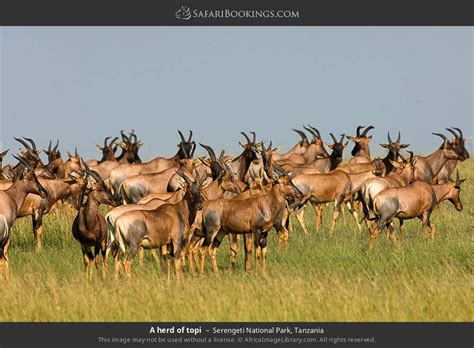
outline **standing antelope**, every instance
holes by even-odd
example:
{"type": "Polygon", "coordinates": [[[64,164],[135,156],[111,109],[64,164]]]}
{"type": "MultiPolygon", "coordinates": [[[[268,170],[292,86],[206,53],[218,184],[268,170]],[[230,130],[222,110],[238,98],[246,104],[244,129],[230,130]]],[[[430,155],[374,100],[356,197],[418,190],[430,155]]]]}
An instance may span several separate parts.
{"type": "Polygon", "coordinates": [[[400,144],[401,135],[399,130],[398,136],[395,142],[391,139],[389,131],[387,135],[388,143],[386,144],[378,144],[382,147],[388,149],[388,153],[384,159],[383,157],[383,162],[385,166],[385,171],[384,176],[388,175],[394,168],[392,161],[397,161],[398,159],[400,150],[405,148],[409,146],[409,144],[400,144]]]}
{"type": "MultiPolygon", "coordinates": [[[[185,193],[184,197],[179,203],[173,204],[164,204],[154,210],[136,210],[127,212],[119,216],[116,220],[115,224],[117,240],[124,258],[124,266],[126,275],[131,277],[131,264],[140,247],[147,249],[155,249],[166,245],[168,261],[168,278],[170,275],[170,264],[169,255],[174,258],[175,269],[177,278],[180,278],[182,262],[182,258],[184,254],[190,234],[190,229],[198,210],[202,209],[204,200],[201,193],[201,189],[203,182],[197,172],[194,182],[181,171],[178,171],[186,183],[185,193]]],[[[116,257],[116,272],[120,272],[120,259],[116,257]]]]}
{"type": "Polygon", "coordinates": [[[376,239],[379,233],[386,227],[388,228],[390,240],[396,244],[396,239],[393,227],[390,223],[394,217],[398,218],[400,222],[401,230],[403,225],[403,220],[411,219],[417,217],[422,219],[422,225],[423,229],[430,228],[431,232],[431,237],[434,238],[435,232],[435,225],[431,223],[430,218],[432,212],[439,203],[445,200],[449,200],[455,207],[458,211],[462,211],[462,203],[460,197],[461,184],[466,179],[460,179],[458,171],[455,182],[450,182],[443,184],[432,184],[422,181],[416,181],[406,187],[389,188],[379,193],[374,199],[374,210],[377,216],[376,226],[372,229],[369,247],[371,251],[375,246],[376,239]]]}
{"type": "Polygon", "coordinates": [[[351,153],[353,157],[350,159],[349,163],[362,163],[371,161],[369,144],[372,139],[372,136],[367,136],[368,131],[375,128],[372,126],[367,126],[361,134],[360,131],[365,126],[358,126],[356,130],[356,137],[348,136],[346,137],[355,143],[354,147],[351,153]]]}
{"type": "Polygon", "coordinates": [[[0,191],[0,266],[5,267],[8,273],[8,257],[10,232],[14,222],[17,217],[18,211],[23,204],[27,195],[30,193],[39,194],[43,199],[48,197],[47,191],[43,188],[35,174],[33,166],[26,160],[20,157],[13,156],[22,163],[25,169],[16,176],[12,185],[4,191],[0,191]]]}
{"type": "Polygon", "coordinates": [[[465,139],[460,128],[452,127],[454,129],[447,128],[445,129],[454,135],[454,139],[450,142],[459,157],[457,161],[456,159],[448,159],[441,169],[435,177],[433,182],[439,183],[443,183],[449,178],[451,174],[454,170],[457,164],[458,160],[460,161],[462,162],[470,157],[468,152],[465,147],[465,139]],[[456,134],[455,130],[460,134],[456,134]]]}
{"type": "Polygon", "coordinates": [[[82,186],[82,191],[77,208],[78,212],[73,222],[72,229],[72,233],[74,237],[81,245],[83,260],[86,276],[89,280],[92,274],[92,263],[94,262],[98,268],[100,255],[102,255],[102,267],[104,277],[107,272],[106,252],[107,250],[107,238],[108,236],[106,223],[104,217],[99,209],[100,204],[115,205],[115,199],[105,184],[100,176],[96,171],[90,170],[86,162],[82,160],[84,167],[85,179],[77,178],[73,181],[82,186]],[[83,196],[87,194],[86,200],[83,204],[83,196]],[[92,178],[92,183],[89,184],[89,178],[92,178]]]}
{"type": "MultiPolygon", "coordinates": [[[[267,234],[273,226],[278,215],[286,204],[287,200],[294,198],[300,198],[301,194],[284,170],[280,167],[276,167],[273,176],[276,181],[271,190],[263,194],[240,200],[230,199],[223,199],[210,201],[206,202],[205,206],[202,213],[203,219],[203,233],[205,237],[204,243],[201,249],[201,263],[199,269],[202,274],[204,269],[205,256],[208,250],[214,273],[218,272],[217,260],[216,256],[217,250],[223,239],[228,233],[237,234],[245,234],[252,233],[254,237],[255,255],[255,271],[258,272],[258,264],[261,255],[263,271],[266,271],[266,260],[268,252],[267,245],[267,234]]],[[[250,266],[246,264],[247,270],[250,266]]]]}
{"type": "Polygon", "coordinates": [[[437,175],[448,160],[457,160],[459,156],[454,147],[444,135],[439,133],[431,133],[434,135],[441,137],[443,141],[442,145],[435,151],[431,154],[425,157],[421,156],[415,156],[416,160],[417,159],[415,171],[415,180],[420,180],[432,183],[434,183],[436,175],[437,175]]]}

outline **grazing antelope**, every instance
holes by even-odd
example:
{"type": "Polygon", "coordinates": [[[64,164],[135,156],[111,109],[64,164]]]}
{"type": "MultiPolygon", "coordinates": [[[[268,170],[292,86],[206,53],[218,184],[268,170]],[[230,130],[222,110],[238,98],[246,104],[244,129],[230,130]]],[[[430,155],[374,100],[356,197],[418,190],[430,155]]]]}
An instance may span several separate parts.
{"type": "MultiPolygon", "coordinates": [[[[262,265],[264,272],[266,269],[266,260],[268,252],[267,245],[267,234],[273,226],[279,214],[287,201],[296,198],[300,198],[301,194],[282,167],[276,166],[273,176],[276,182],[269,191],[263,194],[240,200],[230,199],[224,199],[207,201],[202,212],[203,220],[203,233],[205,237],[204,243],[201,249],[201,257],[199,270],[202,274],[204,269],[205,256],[208,250],[214,272],[217,273],[218,269],[216,256],[217,250],[223,239],[228,233],[237,234],[245,234],[252,233],[255,247],[255,271],[258,272],[258,264],[261,255],[262,257],[262,265]]],[[[246,264],[247,270],[250,266],[246,264]]]]}
{"type": "Polygon", "coordinates": [[[157,173],[169,168],[173,167],[177,169],[179,168],[178,160],[187,159],[191,158],[191,153],[193,153],[196,146],[196,144],[192,139],[193,132],[190,130],[190,134],[188,140],[185,139],[181,131],[177,131],[181,137],[181,141],[178,145],[179,150],[172,158],[157,157],[146,163],[123,164],[111,170],[109,174],[109,182],[112,192],[119,198],[119,190],[120,186],[125,179],[133,175],[147,174],[152,173],[157,173]]]}
{"type": "MultiPolygon", "coordinates": [[[[117,240],[124,258],[124,266],[126,275],[131,277],[131,264],[140,247],[147,249],[155,249],[166,245],[168,261],[168,278],[170,275],[170,264],[169,255],[174,258],[175,269],[178,280],[181,274],[182,258],[184,254],[190,234],[190,230],[191,226],[194,221],[197,211],[202,209],[204,200],[201,194],[201,189],[203,182],[197,172],[194,182],[181,171],[178,171],[186,183],[184,198],[179,203],[173,204],[165,204],[154,210],[136,210],[127,212],[119,216],[116,220],[115,224],[117,240]]],[[[120,272],[120,259],[116,257],[116,272],[120,272]]]]}
{"type": "Polygon", "coordinates": [[[431,213],[438,204],[445,200],[449,200],[455,207],[458,211],[462,211],[462,203],[460,197],[461,184],[466,179],[460,179],[458,171],[455,180],[442,184],[432,184],[422,181],[416,181],[404,187],[389,188],[379,193],[374,199],[373,207],[377,217],[375,226],[371,233],[369,248],[371,251],[375,246],[376,238],[381,231],[387,226],[390,240],[397,245],[396,237],[391,222],[394,217],[398,218],[400,222],[401,232],[403,228],[403,221],[409,219],[419,217],[422,221],[422,229],[430,228],[431,232],[431,238],[434,238],[435,232],[435,226],[430,220],[431,213]]]}
{"type": "Polygon", "coordinates": [[[104,277],[107,272],[107,261],[106,257],[107,245],[107,226],[104,217],[100,211],[100,204],[115,205],[116,203],[114,197],[109,190],[98,173],[90,169],[85,161],[82,160],[84,167],[85,179],[71,177],[76,184],[80,185],[82,189],[77,208],[78,211],[72,225],[72,233],[74,237],[81,245],[83,260],[86,276],[89,280],[92,274],[92,262],[98,268],[100,256],[102,254],[102,267],[104,277]],[[83,195],[88,195],[83,204],[83,195]],[[89,178],[93,179],[89,186],[89,178]]]}
{"type": "Polygon", "coordinates": [[[451,142],[452,145],[459,157],[458,160],[453,159],[448,159],[441,169],[435,177],[433,182],[440,183],[444,183],[448,179],[455,168],[459,159],[462,162],[470,157],[468,152],[465,147],[465,139],[460,128],[452,127],[452,129],[446,127],[446,130],[453,134],[455,138],[451,142]],[[460,133],[458,134],[454,131],[455,130],[460,133]]]}
{"type": "Polygon", "coordinates": [[[442,145],[435,151],[431,154],[425,157],[421,156],[414,156],[417,160],[415,170],[415,180],[425,181],[430,183],[434,183],[436,175],[439,173],[448,160],[457,160],[459,157],[459,155],[454,147],[450,142],[443,134],[437,133],[431,133],[434,135],[441,137],[443,141],[442,145]]]}
{"type": "Polygon", "coordinates": [[[48,197],[47,191],[43,188],[38,179],[31,164],[26,160],[21,157],[14,156],[14,158],[21,162],[25,169],[15,177],[12,185],[6,191],[0,191],[0,266],[8,271],[8,257],[10,232],[19,210],[29,193],[37,194],[44,198],[48,197]]]}
{"type": "Polygon", "coordinates": [[[356,130],[356,137],[347,136],[347,138],[355,143],[354,147],[351,152],[353,157],[350,159],[349,163],[362,163],[371,161],[369,144],[372,139],[372,136],[367,136],[368,131],[375,128],[372,126],[367,126],[361,134],[360,131],[365,126],[358,126],[356,130]]]}

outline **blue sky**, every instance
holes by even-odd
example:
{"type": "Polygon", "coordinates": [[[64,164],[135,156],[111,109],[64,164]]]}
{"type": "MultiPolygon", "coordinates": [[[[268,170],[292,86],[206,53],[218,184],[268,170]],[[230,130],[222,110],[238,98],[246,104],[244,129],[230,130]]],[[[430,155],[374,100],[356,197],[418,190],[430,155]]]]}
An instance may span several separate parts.
{"type": "Polygon", "coordinates": [[[19,149],[12,136],[33,137],[41,147],[47,146],[48,140],[60,138],[60,149],[72,151],[76,145],[83,157],[96,158],[100,156],[94,145],[106,136],[134,128],[144,143],[142,155],[145,160],[159,154],[167,156],[175,153],[178,140],[177,129],[193,129],[196,140],[235,154],[239,151],[240,131],[255,130],[259,139],[270,140],[288,149],[299,137],[289,129],[309,123],[320,129],[324,139],[329,141],[328,132],[354,134],[356,125],[375,125],[372,153],[385,154],[378,142],[385,142],[388,129],[396,137],[397,130],[402,130],[402,142],[410,143],[417,153],[428,153],[439,145],[440,140],[429,133],[443,131],[445,126],[459,126],[470,137],[473,133],[473,29],[467,27],[152,27],[2,27],[0,31],[0,148],[19,149]]]}

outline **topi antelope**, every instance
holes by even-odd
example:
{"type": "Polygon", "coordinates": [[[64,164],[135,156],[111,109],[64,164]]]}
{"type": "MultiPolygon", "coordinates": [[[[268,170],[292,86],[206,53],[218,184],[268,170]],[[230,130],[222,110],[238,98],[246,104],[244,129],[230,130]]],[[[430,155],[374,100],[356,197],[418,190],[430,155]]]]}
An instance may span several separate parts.
{"type": "MultiPolygon", "coordinates": [[[[116,220],[115,225],[117,241],[123,255],[124,259],[125,272],[127,276],[131,276],[131,264],[140,247],[147,249],[155,249],[166,245],[168,260],[168,278],[170,275],[170,263],[169,256],[173,256],[177,278],[180,279],[182,260],[190,234],[190,229],[198,210],[202,209],[204,200],[201,193],[201,188],[205,178],[201,179],[198,173],[194,182],[181,171],[178,171],[186,183],[184,198],[179,203],[173,204],[165,204],[154,210],[136,210],[127,212],[119,216],[116,220]]],[[[116,258],[116,272],[120,272],[120,259],[116,258]]]]}
{"type": "Polygon", "coordinates": [[[273,176],[276,182],[268,192],[255,196],[240,200],[230,199],[224,199],[209,201],[206,203],[202,213],[202,217],[203,232],[205,240],[201,250],[201,257],[199,269],[202,274],[204,269],[205,256],[208,250],[214,273],[218,272],[217,260],[216,256],[217,250],[223,239],[228,233],[237,234],[245,234],[252,233],[255,247],[255,271],[258,272],[258,267],[260,256],[262,256],[262,266],[264,271],[266,271],[266,260],[268,252],[267,245],[267,235],[287,201],[295,198],[299,199],[301,194],[284,170],[276,166],[273,176]]]}
{"type": "Polygon", "coordinates": [[[87,279],[90,279],[93,270],[92,263],[98,268],[100,256],[102,254],[102,269],[104,277],[107,273],[107,261],[106,257],[108,236],[106,223],[104,217],[99,209],[100,204],[115,205],[115,199],[98,173],[90,169],[85,161],[82,160],[84,166],[85,178],[72,176],[74,183],[81,186],[81,193],[80,198],[76,202],[78,211],[72,225],[72,233],[74,237],[81,245],[84,266],[87,279]],[[85,195],[87,195],[85,202],[82,202],[85,195]]]}
{"type": "Polygon", "coordinates": [[[367,136],[368,131],[375,128],[372,126],[367,126],[361,134],[360,130],[366,126],[358,126],[356,130],[356,137],[347,136],[347,138],[355,143],[354,147],[351,152],[353,157],[350,159],[349,163],[362,163],[366,162],[371,161],[370,151],[369,144],[372,139],[372,136],[367,136]]]}
{"type": "Polygon", "coordinates": [[[452,127],[452,129],[446,127],[446,130],[453,134],[454,138],[451,142],[451,144],[459,157],[457,161],[456,159],[448,159],[441,169],[435,177],[433,181],[436,183],[443,183],[449,178],[451,174],[454,170],[457,164],[458,160],[460,161],[462,162],[470,157],[468,152],[465,147],[465,139],[460,128],[452,127]],[[454,131],[455,129],[459,134],[454,131]]]}
{"type": "Polygon", "coordinates": [[[457,171],[456,180],[448,182],[444,184],[432,184],[422,181],[416,181],[404,187],[389,188],[379,193],[374,199],[374,210],[377,217],[376,224],[371,233],[369,250],[373,250],[378,234],[387,226],[390,240],[397,245],[396,237],[391,222],[394,217],[398,218],[400,222],[400,228],[403,232],[403,221],[417,217],[421,219],[423,229],[430,228],[431,232],[431,237],[434,238],[435,232],[435,226],[430,220],[431,213],[438,204],[445,200],[449,200],[459,212],[463,209],[460,197],[461,184],[465,179],[461,180],[457,171]]]}
{"type": "Polygon", "coordinates": [[[43,198],[48,198],[48,193],[41,185],[35,173],[32,165],[26,160],[21,157],[14,156],[14,158],[21,162],[24,168],[24,170],[15,177],[12,185],[4,191],[0,191],[0,266],[5,267],[8,273],[8,257],[10,232],[19,210],[25,200],[27,195],[31,193],[39,195],[43,198]]]}
{"type": "Polygon", "coordinates": [[[417,160],[415,170],[415,180],[420,180],[432,183],[434,183],[436,176],[448,160],[457,160],[459,156],[454,147],[444,135],[439,133],[431,133],[434,135],[441,137],[443,141],[442,145],[435,151],[431,154],[425,157],[421,156],[414,156],[417,160]]]}

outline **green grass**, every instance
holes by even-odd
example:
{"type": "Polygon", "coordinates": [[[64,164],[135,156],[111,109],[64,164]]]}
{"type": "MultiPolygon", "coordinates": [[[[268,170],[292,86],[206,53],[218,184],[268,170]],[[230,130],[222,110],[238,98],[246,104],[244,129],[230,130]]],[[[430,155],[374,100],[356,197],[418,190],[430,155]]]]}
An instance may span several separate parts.
{"type": "MultiPolygon", "coordinates": [[[[460,214],[446,201],[431,216],[437,227],[437,234],[433,242],[421,233],[419,219],[406,222],[406,233],[401,239],[402,248],[398,250],[387,240],[384,234],[379,237],[376,249],[369,255],[367,251],[369,235],[367,231],[360,235],[348,215],[346,226],[340,219],[332,239],[328,237],[330,210],[325,208],[324,229],[318,232],[314,231],[314,216],[312,208],[307,211],[307,221],[312,233],[305,238],[295,221],[288,252],[278,251],[275,232],[271,232],[269,244],[268,274],[259,276],[243,271],[243,246],[239,247],[238,269],[235,273],[229,270],[230,262],[227,238],[220,248],[218,261],[222,271],[219,276],[212,274],[208,265],[204,276],[192,275],[186,272],[181,283],[169,282],[148,254],[144,266],[140,268],[135,260],[132,279],[102,279],[98,271],[88,283],[83,272],[80,247],[71,234],[71,225],[74,213],[63,211],[46,216],[44,223],[44,250],[39,254],[34,252],[30,219],[19,219],[15,224],[10,255],[12,275],[10,282],[1,281],[0,294],[0,321],[470,321],[474,319],[472,306],[474,289],[473,277],[474,179],[471,175],[463,186],[462,197],[464,209],[460,214]]],[[[474,171],[474,161],[469,161],[461,165],[461,172],[465,175],[474,171]]],[[[109,269],[113,275],[113,264],[110,260],[109,269]]]]}

